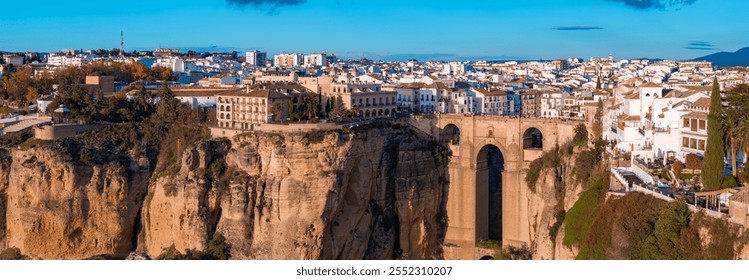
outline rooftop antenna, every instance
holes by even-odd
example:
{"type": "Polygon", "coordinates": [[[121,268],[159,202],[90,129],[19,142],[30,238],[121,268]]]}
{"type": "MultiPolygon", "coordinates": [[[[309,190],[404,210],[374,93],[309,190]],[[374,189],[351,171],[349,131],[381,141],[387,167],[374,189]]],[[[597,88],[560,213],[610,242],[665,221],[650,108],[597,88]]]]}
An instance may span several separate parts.
{"type": "Polygon", "coordinates": [[[124,57],[124,33],[125,32],[121,31],[121,35],[120,50],[119,55],[120,57],[124,57]]]}

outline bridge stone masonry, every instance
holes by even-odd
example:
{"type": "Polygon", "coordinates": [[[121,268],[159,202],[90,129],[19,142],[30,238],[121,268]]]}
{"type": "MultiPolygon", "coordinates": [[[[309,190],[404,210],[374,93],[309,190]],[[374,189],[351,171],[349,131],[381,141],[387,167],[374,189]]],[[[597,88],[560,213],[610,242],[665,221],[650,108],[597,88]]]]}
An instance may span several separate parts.
{"type": "Polygon", "coordinates": [[[575,127],[585,122],[553,119],[515,118],[495,116],[439,115],[435,118],[412,119],[408,122],[450,146],[451,154],[449,165],[449,189],[447,205],[448,227],[445,242],[445,259],[478,259],[484,257],[485,252],[476,246],[480,241],[499,241],[504,246],[520,247],[531,243],[531,232],[529,218],[528,200],[531,190],[526,186],[525,177],[531,161],[541,157],[543,153],[572,139],[575,127]]]}

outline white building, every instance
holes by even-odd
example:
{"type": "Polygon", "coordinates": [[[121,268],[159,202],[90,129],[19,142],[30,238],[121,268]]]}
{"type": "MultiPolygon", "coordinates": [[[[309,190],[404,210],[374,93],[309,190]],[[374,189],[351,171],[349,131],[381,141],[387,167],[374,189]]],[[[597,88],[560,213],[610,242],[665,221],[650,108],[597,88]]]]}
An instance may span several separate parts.
{"type": "Polygon", "coordinates": [[[543,91],[540,97],[540,116],[543,118],[560,118],[563,105],[563,101],[564,93],[560,90],[555,89],[543,91]]]}
{"type": "Polygon", "coordinates": [[[186,72],[185,61],[182,59],[178,57],[166,57],[162,58],[158,58],[152,67],[154,67],[159,66],[168,68],[177,73],[182,73],[186,72]]]}
{"type": "Polygon", "coordinates": [[[502,115],[505,113],[504,110],[507,103],[507,92],[498,89],[490,90],[478,88],[473,88],[469,90],[474,97],[474,112],[478,114],[489,115],[502,115]]]}
{"type": "Polygon", "coordinates": [[[4,54],[3,57],[5,61],[5,64],[17,66],[19,65],[23,65],[24,64],[23,59],[23,57],[18,55],[12,54],[4,54]]]}
{"type": "Polygon", "coordinates": [[[88,57],[81,55],[72,56],[58,55],[53,53],[48,55],[47,62],[50,65],[59,67],[74,66],[80,66],[88,64],[90,61],[88,57]]]}
{"type": "Polygon", "coordinates": [[[256,50],[252,50],[254,51],[246,52],[246,64],[248,65],[260,67],[265,67],[266,65],[267,57],[267,53],[256,50]]]}
{"type": "Polygon", "coordinates": [[[443,65],[442,74],[447,75],[455,75],[455,76],[464,74],[469,68],[468,69],[468,64],[464,62],[448,62],[443,65]]]}
{"type": "Polygon", "coordinates": [[[324,53],[320,53],[304,55],[304,65],[307,66],[318,66],[323,67],[328,65],[327,53],[323,52],[324,53]]]}
{"type": "Polygon", "coordinates": [[[287,53],[283,53],[274,56],[274,66],[290,67],[297,66],[301,66],[303,63],[304,56],[302,54],[296,53],[289,54],[287,53]]]}

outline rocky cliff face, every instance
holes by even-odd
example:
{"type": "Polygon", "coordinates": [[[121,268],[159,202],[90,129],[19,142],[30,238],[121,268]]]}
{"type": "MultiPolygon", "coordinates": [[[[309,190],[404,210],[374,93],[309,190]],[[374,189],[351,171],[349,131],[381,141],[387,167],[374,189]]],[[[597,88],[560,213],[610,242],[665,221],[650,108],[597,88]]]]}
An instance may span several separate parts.
{"type": "Polygon", "coordinates": [[[440,257],[439,245],[443,234],[441,218],[444,214],[445,182],[440,180],[444,175],[445,165],[440,161],[441,153],[433,142],[421,140],[406,130],[385,128],[354,131],[285,135],[259,133],[242,136],[232,143],[214,143],[210,148],[205,145],[187,152],[179,173],[175,176],[156,179],[144,207],[145,235],[144,250],[152,257],[173,244],[177,250],[203,249],[214,234],[221,234],[231,246],[233,258],[250,259],[381,259],[402,258],[427,259],[440,257]],[[217,169],[225,168],[223,175],[217,169]]]}
{"type": "Polygon", "coordinates": [[[528,198],[529,220],[531,228],[531,240],[530,249],[533,253],[533,258],[540,260],[566,260],[575,259],[577,252],[563,245],[562,241],[565,233],[563,223],[557,219],[560,211],[567,211],[574,205],[584,188],[581,184],[576,183],[572,174],[572,167],[575,160],[574,156],[561,158],[561,165],[554,168],[547,168],[542,170],[534,190],[528,198]],[[551,229],[556,227],[556,233],[551,229]],[[551,237],[552,233],[557,235],[551,237]]]}
{"type": "Polygon", "coordinates": [[[181,252],[206,249],[211,238],[221,234],[231,249],[232,259],[432,259],[441,257],[440,245],[444,236],[445,199],[447,186],[445,152],[440,145],[407,129],[386,126],[320,133],[274,134],[259,133],[243,135],[233,141],[210,141],[201,143],[184,151],[180,164],[151,175],[151,163],[133,151],[113,161],[83,163],[76,150],[47,147],[8,151],[0,161],[0,207],[8,221],[0,220],[0,249],[15,247],[31,258],[54,259],[78,259],[100,254],[123,258],[133,251],[144,252],[153,259],[171,247],[181,252]]]}
{"type": "Polygon", "coordinates": [[[66,151],[49,148],[47,149],[15,150],[3,157],[1,178],[6,189],[4,193],[5,219],[3,228],[5,236],[4,247],[16,247],[24,254],[33,258],[52,259],[79,259],[101,254],[106,254],[124,258],[132,248],[131,243],[143,194],[147,191],[149,174],[147,166],[143,167],[133,161],[125,162],[112,162],[100,165],[88,165],[72,158],[66,151]]]}

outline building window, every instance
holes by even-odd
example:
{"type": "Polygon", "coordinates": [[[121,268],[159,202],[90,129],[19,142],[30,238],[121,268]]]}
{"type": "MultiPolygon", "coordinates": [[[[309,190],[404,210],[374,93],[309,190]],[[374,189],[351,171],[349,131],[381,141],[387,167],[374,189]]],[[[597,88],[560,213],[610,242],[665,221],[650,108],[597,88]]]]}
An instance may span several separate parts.
{"type": "Polygon", "coordinates": [[[688,128],[690,127],[689,120],[688,118],[684,118],[683,121],[683,126],[684,128],[688,128]]]}
{"type": "Polygon", "coordinates": [[[690,148],[695,149],[697,149],[698,145],[697,144],[697,139],[690,139],[690,148]]]}
{"type": "Polygon", "coordinates": [[[685,137],[683,137],[683,140],[682,147],[688,148],[689,146],[689,138],[685,137]]]}
{"type": "Polygon", "coordinates": [[[699,129],[702,130],[706,130],[706,120],[699,120],[699,129]]]}
{"type": "Polygon", "coordinates": [[[698,149],[704,151],[705,149],[705,142],[706,144],[705,140],[699,140],[698,147],[698,149]]]}

